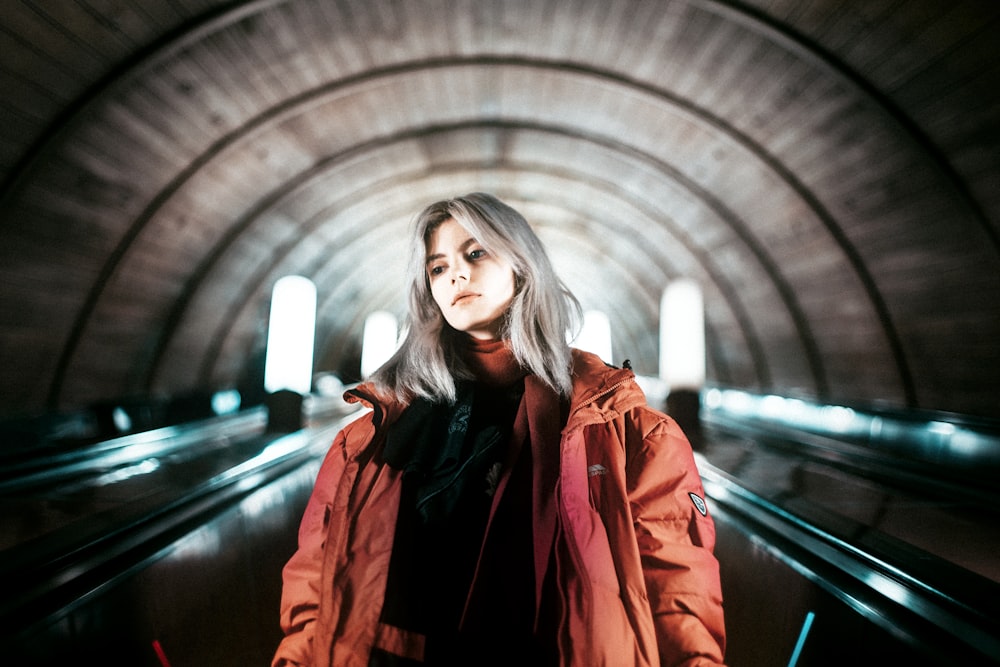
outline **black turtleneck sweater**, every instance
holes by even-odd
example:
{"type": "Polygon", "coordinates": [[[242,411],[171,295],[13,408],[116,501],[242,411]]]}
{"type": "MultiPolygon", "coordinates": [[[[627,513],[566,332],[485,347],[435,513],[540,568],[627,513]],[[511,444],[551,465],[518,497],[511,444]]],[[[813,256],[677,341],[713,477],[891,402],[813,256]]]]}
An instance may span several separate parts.
{"type": "Polygon", "coordinates": [[[425,662],[415,663],[375,649],[369,667],[403,667],[409,665],[500,665],[518,661],[538,664],[540,654],[532,633],[535,614],[531,511],[531,466],[529,446],[511,446],[511,431],[523,392],[524,371],[518,367],[511,352],[503,343],[470,340],[465,359],[479,381],[459,383],[457,401],[453,404],[415,401],[391,428],[384,451],[387,464],[404,471],[402,492],[381,622],[425,635],[425,662]],[[486,530],[498,479],[508,467],[512,474],[495,512],[488,536],[486,530]]]}

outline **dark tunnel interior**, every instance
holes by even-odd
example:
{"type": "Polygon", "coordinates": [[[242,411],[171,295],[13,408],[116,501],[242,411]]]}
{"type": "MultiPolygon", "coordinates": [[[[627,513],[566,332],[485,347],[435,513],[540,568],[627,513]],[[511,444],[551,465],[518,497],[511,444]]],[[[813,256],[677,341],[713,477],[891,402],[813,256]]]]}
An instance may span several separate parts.
{"type": "Polygon", "coordinates": [[[922,664],[1000,664],[997,476],[1000,467],[1000,4],[984,0],[539,0],[136,0],[9,1],[0,18],[0,573],[7,595],[2,650],[28,664],[60,664],[81,656],[105,656],[132,664],[267,664],[278,640],[277,589],[317,467],[339,425],[356,416],[339,398],[343,389],[365,378],[364,335],[373,315],[405,319],[405,230],[430,202],[474,191],[492,192],[525,214],[582,309],[607,323],[607,363],[633,367],[651,404],[677,418],[691,439],[716,521],[733,665],[922,664]],[[314,349],[304,392],[282,396],[264,386],[272,289],[285,276],[305,276],[315,287],[314,349]],[[703,309],[704,372],[693,386],[670,385],[663,336],[678,326],[666,308],[665,289],[681,283],[697,285],[703,309]]]}

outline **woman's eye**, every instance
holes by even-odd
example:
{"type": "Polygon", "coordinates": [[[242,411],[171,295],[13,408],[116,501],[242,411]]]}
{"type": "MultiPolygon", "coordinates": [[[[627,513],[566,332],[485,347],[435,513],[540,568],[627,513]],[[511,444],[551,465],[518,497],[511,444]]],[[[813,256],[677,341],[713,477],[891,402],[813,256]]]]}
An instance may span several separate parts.
{"type": "Polygon", "coordinates": [[[431,276],[438,276],[444,272],[444,267],[439,265],[437,266],[433,266],[428,269],[428,274],[431,276]]]}
{"type": "Polygon", "coordinates": [[[488,253],[483,249],[476,249],[469,252],[468,256],[470,260],[476,260],[484,258],[488,253]]]}

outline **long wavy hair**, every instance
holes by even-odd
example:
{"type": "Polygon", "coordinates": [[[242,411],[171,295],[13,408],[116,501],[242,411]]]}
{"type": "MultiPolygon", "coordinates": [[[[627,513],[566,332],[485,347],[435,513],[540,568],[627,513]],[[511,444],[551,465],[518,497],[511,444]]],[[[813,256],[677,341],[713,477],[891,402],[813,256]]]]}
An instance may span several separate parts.
{"type": "Polygon", "coordinates": [[[576,331],[581,320],[580,305],[556,274],[542,244],[523,216],[519,212],[490,194],[473,193],[431,204],[417,216],[411,230],[411,251],[408,270],[409,288],[406,336],[399,350],[369,378],[378,389],[403,400],[421,397],[437,401],[455,401],[457,379],[472,379],[472,374],[461,357],[466,335],[447,324],[432,295],[426,270],[427,247],[433,233],[446,220],[453,219],[465,229],[489,252],[509,263],[514,270],[515,292],[502,324],[501,335],[521,365],[562,396],[568,396],[572,387],[571,371],[572,361],[567,335],[576,331]]]}

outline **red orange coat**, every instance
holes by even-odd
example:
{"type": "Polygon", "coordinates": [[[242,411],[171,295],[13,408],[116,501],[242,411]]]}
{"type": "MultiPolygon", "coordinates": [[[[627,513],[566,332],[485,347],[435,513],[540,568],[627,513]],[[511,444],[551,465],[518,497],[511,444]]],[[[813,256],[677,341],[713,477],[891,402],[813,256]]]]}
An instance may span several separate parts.
{"type": "MultiPolygon", "coordinates": [[[[715,526],[703,503],[704,493],[688,440],[672,419],[648,407],[631,371],[609,368],[595,356],[574,350],[574,388],[568,420],[559,443],[558,479],[553,490],[560,524],[554,544],[558,588],[563,609],[571,610],[557,637],[562,665],[585,667],[601,666],[714,665],[723,663],[725,635],[718,565],[713,554],[715,526]]],[[[382,432],[406,406],[373,400],[371,411],[340,431],[325,459],[299,529],[299,548],[285,567],[280,619],[285,636],[276,653],[272,667],[305,666],[367,667],[369,650],[375,646],[415,658],[422,653],[422,638],[379,623],[400,495],[401,472],[377,462],[382,432]]]]}

